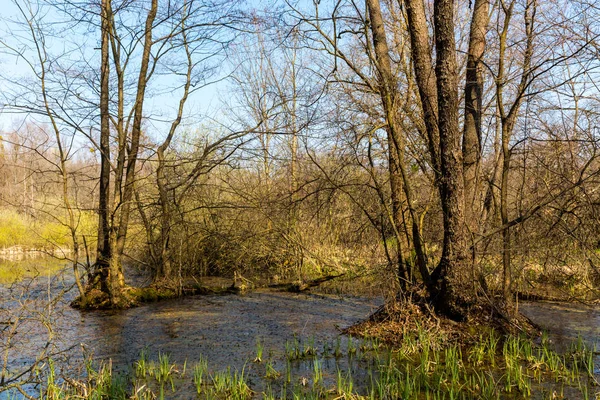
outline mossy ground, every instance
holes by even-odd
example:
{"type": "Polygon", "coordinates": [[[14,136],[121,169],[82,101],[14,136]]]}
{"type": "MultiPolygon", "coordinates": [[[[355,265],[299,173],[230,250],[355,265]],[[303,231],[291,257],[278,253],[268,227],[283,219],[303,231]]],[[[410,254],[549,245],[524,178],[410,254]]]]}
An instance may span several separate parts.
{"type": "Polygon", "coordinates": [[[86,293],[85,300],[78,296],[70,305],[75,308],[89,310],[116,309],[125,309],[138,306],[145,303],[149,303],[171,299],[189,295],[198,295],[219,294],[238,293],[240,289],[230,286],[206,286],[196,282],[189,282],[184,285],[176,284],[170,281],[159,281],[143,287],[134,287],[128,286],[122,289],[119,295],[116,299],[111,300],[109,294],[104,292],[97,288],[91,288],[86,293]]]}

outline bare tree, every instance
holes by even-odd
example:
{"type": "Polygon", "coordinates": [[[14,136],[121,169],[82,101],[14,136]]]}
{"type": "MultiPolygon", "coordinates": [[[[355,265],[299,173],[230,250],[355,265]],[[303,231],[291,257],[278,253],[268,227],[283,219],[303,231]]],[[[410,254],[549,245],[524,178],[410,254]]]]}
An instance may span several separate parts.
{"type": "Polygon", "coordinates": [[[76,207],[73,203],[71,189],[71,177],[68,167],[69,160],[72,156],[71,152],[73,137],[71,137],[71,143],[65,139],[60,126],[53,112],[51,98],[52,94],[47,88],[46,75],[47,77],[50,62],[47,51],[44,45],[46,39],[43,25],[38,21],[32,4],[21,5],[16,4],[23,18],[25,27],[34,46],[33,57],[29,58],[19,49],[7,43],[2,43],[6,50],[16,55],[24,57],[25,61],[39,81],[42,109],[38,111],[48,119],[54,138],[53,142],[57,151],[57,161],[49,160],[47,155],[36,150],[37,154],[55,167],[60,177],[62,200],[67,216],[65,223],[69,230],[73,249],[72,260],[72,266],[76,284],[83,301],[85,302],[85,291],[79,274],[80,252],[81,245],[78,230],[79,220],[76,207]]]}

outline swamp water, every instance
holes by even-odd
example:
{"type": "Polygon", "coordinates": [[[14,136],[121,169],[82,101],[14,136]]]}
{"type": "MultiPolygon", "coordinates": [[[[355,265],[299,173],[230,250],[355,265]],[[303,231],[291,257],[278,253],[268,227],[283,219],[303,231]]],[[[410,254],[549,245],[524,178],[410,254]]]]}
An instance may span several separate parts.
{"type": "MultiPolygon", "coordinates": [[[[419,362],[419,355],[408,356],[394,368],[380,368],[390,362],[390,354],[375,343],[340,336],[340,330],[366,317],[382,303],[382,297],[360,297],[288,293],[269,290],[257,290],[244,295],[221,295],[193,296],[144,305],[129,310],[84,312],[69,308],[68,303],[75,294],[70,278],[40,277],[32,286],[3,286],[0,290],[3,300],[1,322],[6,323],[8,318],[21,318],[17,332],[11,337],[11,323],[0,326],[3,350],[7,352],[9,378],[33,363],[48,342],[52,342],[47,354],[55,352],[57,375],[83,376],[84,356],[94,358],[97,370],[102,360],[109,360],[114,375],[133,376],[141,358],[148,369],[159,369],[160,361],[164,361],[172,376],[160,396],[168,399],[215,398],[234,398],[232,394],[209,396],[217,386],[216,378],[221,374],[242,376],[257,398],[304,398],[351,398],[346,393],[359,392],[377,398],[414,398],[417,376],[409,374],[409,369],[428,364],[426,375],[440,375],[438,385],[445,385],[443,396],[437,396],[435,387],[422,398],[477,398],[476,392],[485,384],[472,383],[474,389],[461,396],[454,397],[449,383],[455,371],[437,371],[432,356],[427,355],[427,362],[419,362]],[[198,397],[193,377],[199,360],[206,361],[203,388],[207,391],[198,397]],[[66,293],[49,307],[48,300],[61,290],[66,293]],[[389,388],[404,378],[404,383],[392,392],[389,388]],[[170,390],[175,379],[177,391],[170,390]],[[253,362],[260,354],[261,362],[253,362]],[[185,364],[188,372],[182,374],[185,364]]],[[[591,347],[600,339],[600,310],[580,305],[548,303],[521,303],[521,311],[549,332],[549,338],[560,351],[565,351],[578,336],[591,347]]],[[[596,398],[595,388],[575,388],[556,379],[556,384],[535,386],[531,394],[534,398],[596,398]]],[[[488,393],[485,398],[528,398],[527,392],[515,383],[513,392],[499,384],[503,376],[490,376],[486,382],[488,393]]],[[[21,398],[13,391],[3,393],[0,385],[0,399],[21,398]]],[[[597,379],[600,360],[597,353],[591,354],[597,379]]],[[[448,370],[448,360],[457,356],[447,352],[442,356],[448,370]]],[[[37,388],[29,385],[26,390],[35,397],[37,388]]],[[[148,383],[156,393],[157,385],[148,383]]]]}
{"type": "MultiPolygon", "coordinates": [[[[559,352],[566,351],[575,339],[580,338],[590,346],[596,346],[600,351],[600,307],[573,303],[539,302],[526,302],[519,306],[520,311],[547,332],[550,338],[559,352]]],[[[596,360],[596,373],[600,373],[600,359],[597,355],[596,360]]]]}
{"type": "MultiPolygon", "coordinates": [[[[140,356],[155,361],[167,354],[170,362],[179,366],[205,359],[210,372],[225,370],[244,372],[254,387],[263,388],[267,362],[274,373],[289,368],[299,383],[314,372],[313,360],[298,360],[288,365],[289,352],[298,351],[298,358],[303,358],[304,352],[315,353],[327,348],[333,353],[335,349],[347,351],[348,338],[340,335],[341,330],[365,318],[382,304],[382,297],[363,297],[302,293],[292,293],[261,289],[239,295],[210,295],[192,296],[146,304],[127,310],[105,311],[82,311],[73,309],[68,305],[77,293],[66,270],[62,275],[38,277],[34,284],[5,285],[0,287],[0,294],[4,301],[0,323],[2,351],[7,351],[8,379],[27,369],[51,343],[50,350],[43,355],[52,354],[57,375],[82,376],[85,358],[96,360],[96,367],[108,360],[114,373],[128,374],[140,356]],[[7,344],[11,329],[16,318],[20,319],[15,333],[7,344]],[[263,362],[255,363],[260,346],[263,362]],[[60,292],[64,293],[48,306],[49,301],[60,292]]],[[[347,360],[336,359],[323,363],[324,379],[331,381],[338,368],[353,368],[347,360]]],[[[180,393],[167,395],[166,398],[192,398],[193,389],[190,385],[180,393]]],[[[212,285],[229,285],[231,280],[217,280],[212,285]]],[[[3,391],[0,385],[0,399],[9,398],[3,391]]],[[[28,386],[28,392],[34,396],[36,389],[28,386]]]]}

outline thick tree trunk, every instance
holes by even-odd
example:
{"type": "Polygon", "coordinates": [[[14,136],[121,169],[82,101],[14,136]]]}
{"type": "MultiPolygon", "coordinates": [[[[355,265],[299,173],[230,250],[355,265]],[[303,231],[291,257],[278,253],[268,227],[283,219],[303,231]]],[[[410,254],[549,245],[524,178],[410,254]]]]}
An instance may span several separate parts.
{"type": "Polygon", "coordinates": [[[126,142],[126,129],[123,125],[124,94],[123,89],[124,80],[120,62],[120,55],[117,34],[113,26],[114,18],[111,0],[102,0],[101,9],[101,63],[100,74],[101,78],[100,93],[100,145],[101,159],[97,256],[94,280],[90,284],[90,288],[97,287],[109,296],[112,307],[119,307],[125,305],[123,301],[123,289],[125,285],[122,267],[122,259],[125,243],[135,180],[135,171],[139,148],[143,108],[152,40],[152,30],[157,11],[157,0],[152,1],[146,20],[143,46],[129,147],[126,142]],[[118,141],[118,152],[114,188],[114,207],[109,210],[111,169],[110,160],[110,87],[109,83],[110,67],[109,49],[112,43],[113,59],[118,79],[118,117],[117,121],[118,141]],[[125,170],[125,183],[121,181],[125,170]]]}
{"type": "Polygon", "coordinates": [[[432,164],[436,170],[436,182],[440,196],[443,214],[444,237],[441,261],[431,275],[431,282],[429,286],[430,297],[437,311],[458,320],[466,318],[472,301],[472,287],[467,270],[467,244],[464,220],[464,191],[463,162],[458,117],[458,71],[456,57],[454,22],[454,0],[435,0],[434,5],[434,19],[436,54],[436,65],[433,71],[427,22],[423,0],[405,0],[411,40],[411,49],[416,80],[419,90],[429,141],[432,164]]]}
{"type": "Polygon", "coordinates": [[[454,0],[437,0],[434,4],[434,17],[436,52],[437,57],[435,70],[437,81],[438,121],[440,145],[440,193],[443,212],[444,240],[441,260],[432,277],[433,281],[432,299],[437,310],[457,320],[465,318],[473,301],[472,292],[467,265],[467,244],[464,220],[464,187],[461,142],[458,118],[458,73],[454,26],[454,0]]]}
{"type": "Polygon", "coordinates": [[[113,249],[115,262],[111,262],[111,282],[121,288],[124,286],[121,259],[124,251],[134,191],[136,168],[139,149],[145,92],[147,86],[150,55],[152,44],[152,35],[154,22],[157,12],[158,0],[152,0],[150,9],[146,18],[143,49],[137,85],[136,100],[135,104],[130,145],[127,154],[127,162],[121,211],[115,243],[116,247],[113,249]]]}

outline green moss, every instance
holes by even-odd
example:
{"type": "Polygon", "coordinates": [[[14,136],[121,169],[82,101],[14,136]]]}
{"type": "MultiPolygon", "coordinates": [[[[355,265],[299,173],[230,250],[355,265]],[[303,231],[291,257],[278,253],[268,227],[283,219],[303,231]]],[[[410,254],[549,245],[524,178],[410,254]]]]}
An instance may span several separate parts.
{"type": "Polygon", "coordinates": [[[177,297],[177,293],[173,290],[169,288],[164,288],[149,286],[150,287],[137,288],[130,290],[130,296],[135,300],[142,303],[149,302],[154,302],[166,299],[177,297]]]}

